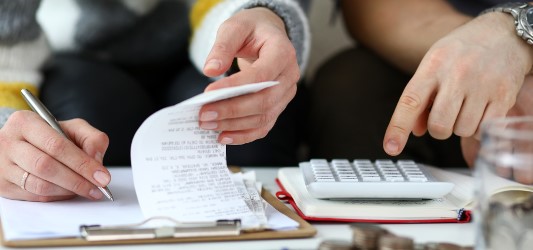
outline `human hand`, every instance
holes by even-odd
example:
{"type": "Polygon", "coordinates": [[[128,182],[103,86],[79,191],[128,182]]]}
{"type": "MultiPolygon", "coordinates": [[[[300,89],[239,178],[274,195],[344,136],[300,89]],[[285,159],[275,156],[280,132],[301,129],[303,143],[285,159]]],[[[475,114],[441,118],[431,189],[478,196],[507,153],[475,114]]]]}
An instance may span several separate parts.
{"type": "Polygon", "coordinates": [[[110,181],[110,173],[102,164],[103,156],[108,146],[109,139],[105,134],[91,126],[85,120],[77,119],[60,122],[62,128],[72,141],[61,135],[35,113],[30,111],[17,111],[11,115],[0,131],[0,196],[11,199],[43,202],[68,199],[79,195],[92,200],[102,199],[103,195],[97,186],[106,186],[110,181]],[[23,177],[25,172],[29,173],[24,182],[23,177]]]}
{"type": "Polygon", "coordinates": [[[278,117],[295,95],[300,73],[295,50],[287,35],[283,21],[273,12],[266,8],[253,8],[240,11],[221,25],[218,31],[216,41],[207,59],[203,70],[206,75],[211,77],[221,75],[229,69],[235,57],[241,72],[239,72],[214,82],[207,87],[206,91],[246,84],[267,81],[279,81],[280,84],[255,93],[207,104],[202,107],[200,113],[200,127],[204,129],[222,131],[217,140],[222,144],[244,144],[266,136],[275,123],[278,117]]]}
{"type": "MultiPolygon", "coordinates": [[[[533,116],[533,109],[530,107],[533,107],[533,75],[527,75],[521,88],[518,95],[515,105],[511,108],[507,114],[507,116],[533,116]]],[[[478,138],[472,137],[461,137],[461,147],[464,158],[467,163],[470,167],[474,167],[474,162],[476,158],[480,148],[480,142],[478,138]]]]}
{"type": "Polygon", "coordinates": [[[453,133],[462,137],[479,137],[479,124],[488,119],[505,116],[514,104],[526,74],[530,73],[532,62],[532,48],[514,33],[512,18],[507,13],[490,13],[478,17],[455,30],[435,43],[426,54],[417,70],[402,94],[386,131],[383,145],[386,152],[391,155],[398,155],[402,151],[411,132],[418,137],[428,131],[435,139],[446,139],[453,133]]]}

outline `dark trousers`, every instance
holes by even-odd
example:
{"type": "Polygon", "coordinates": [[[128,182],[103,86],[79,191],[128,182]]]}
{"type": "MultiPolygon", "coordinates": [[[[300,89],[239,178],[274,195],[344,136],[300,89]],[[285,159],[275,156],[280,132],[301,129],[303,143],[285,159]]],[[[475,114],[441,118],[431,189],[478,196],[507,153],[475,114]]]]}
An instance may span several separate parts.
{"type": "MultiPolygon", "coordinates": [[[[42,86],[40,97],[59,121],[74,118],[82,118],[108,135],[111,142],[104,158],[104,165],[130,165],[130,147],[133,136],[139,126],[149,115],[166,106],[173,105],[202,92],[211,80],[200,74],[189,62],[178,61],[138,66],[121,66],[79,54],[61,54],[54,57],[44,69],[45,79],[42,86]]],[[[303,90],[299,90],[296,98],[288,105],[267,137],[245,145],[227,147],[227,164],[245,166],[279,166],[296,164],[302,134],[299,128],[305,120],[305,107],[303,90]]]]}
{"type": "Polygon", "coordinates": [[[427,134],[421,137],[410,136],[407,146],[402,154],[393,158],[385,153],[382,145],[385,132],[398,100],[404,88],[411,76],[400,71],[369,50],[361,47],[346,50],[339,53],[322,66],[317,72],[310,86],[310,100],[309,141],[311,157],[332,159],[337,158],[346,158],[350,159],[361,158],[375,159],[390,158],[412,159],[419,162],[441,166],[466,166],[460,150],[459,137],[453,136],[445,141],[433,139],[427,134]]]}

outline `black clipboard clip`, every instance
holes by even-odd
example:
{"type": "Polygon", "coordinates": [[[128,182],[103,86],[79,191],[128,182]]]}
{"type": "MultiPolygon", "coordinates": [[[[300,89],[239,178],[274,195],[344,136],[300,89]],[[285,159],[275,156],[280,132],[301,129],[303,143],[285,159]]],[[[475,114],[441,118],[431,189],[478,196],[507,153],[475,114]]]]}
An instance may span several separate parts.
{"type": "Polygon", "coordinates": [[[175,238],[205,237],[222,236],[235,236],[240,234],[241,230],[241,222],[239,219],[233,220],[219,220],[211,222],[180,222],[168,217],[152,217],[139,223],[126,225],[116,226],[84,225],[80,226],[80,233],[81,237],[88,241],[106,241],[144,239],[175,238]],[[173,225],[169,226],[153,227],[142,227],[155,220],[165,220],[173,225]]]}

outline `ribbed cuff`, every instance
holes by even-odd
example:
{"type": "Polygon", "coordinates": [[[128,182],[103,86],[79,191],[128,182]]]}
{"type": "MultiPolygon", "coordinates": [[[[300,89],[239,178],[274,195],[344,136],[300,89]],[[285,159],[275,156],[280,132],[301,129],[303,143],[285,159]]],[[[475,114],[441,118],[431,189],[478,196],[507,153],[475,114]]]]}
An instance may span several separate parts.
{"type": "Polygon", "coordinates": [[[310,34],[308,21],[306,16],[298,3],[292,0],[252,0],[242,8],[247,9],[257,7],[265,7],[270,9],[283,19],[289,37],[296,51],[298,63],[302,72],[305,70],[309,55],[310,47],[310,34]]]}

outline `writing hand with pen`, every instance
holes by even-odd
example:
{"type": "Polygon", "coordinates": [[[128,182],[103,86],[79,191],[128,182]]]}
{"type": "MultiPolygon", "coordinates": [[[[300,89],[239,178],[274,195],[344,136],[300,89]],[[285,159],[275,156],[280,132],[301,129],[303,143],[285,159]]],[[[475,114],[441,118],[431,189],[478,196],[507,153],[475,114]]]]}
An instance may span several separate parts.
{"type": "MultiPolygon", "coordinates": [[[[0,196],[11,199],[43,202],[69,199],[78,195],[93,200],[101,200],[105,195],[112,199],[110,192],[105,188],[111,180],[110,172],[102,165],[104,154],[108,146],[109,140],[106,134],[93,127],[81,119],[74,119],[57,123],[59,130],[49,124],[47,118],[37,113],[39,108],[46,108],[38,106],[41,102],[35,106],[27,99],[28,104],[37,112],[25,111],[18,111],[12,114],[0,130],[0,196]]],[[[29,92],[25,92],[29,97],[33,98],[29,92]]],[[[55,120],[51,115],[51,119],[55,120]]]]}
{"type": "MultiPolygon", "coordinates": [[[[218,139],[219,143],[236,145],[248,143],[266,136],[274,125],[278,117],[295,95],[300,74],[296,51],[288,36],[284,21],[270,9],[259,7],[239,11],[220,25],[214,44],[203,67],[203,73],[209,77],[219,76],[228,70],[236,57],[240,72],[211,83],[205,91],[265,81],[279,81],[280,84],[258,92],[204,105],[200,111],[200,119],[199,126],[204,129],[221,131],[218,139]]],[[[111,177],[107,170],[102,164],[102,159],[110,141],[106,134],[93,127],[81,118],[60,122],[60,127],[72,141],[59,133],[37,114],[29,111],[17,111],[11,115],[0,131],[0,196],[12,199],[35,201],[51,201],[71,198],[78,195],[95,200],[101,199],[106,191],[103,187],[109,184],[111,177]]]]}

